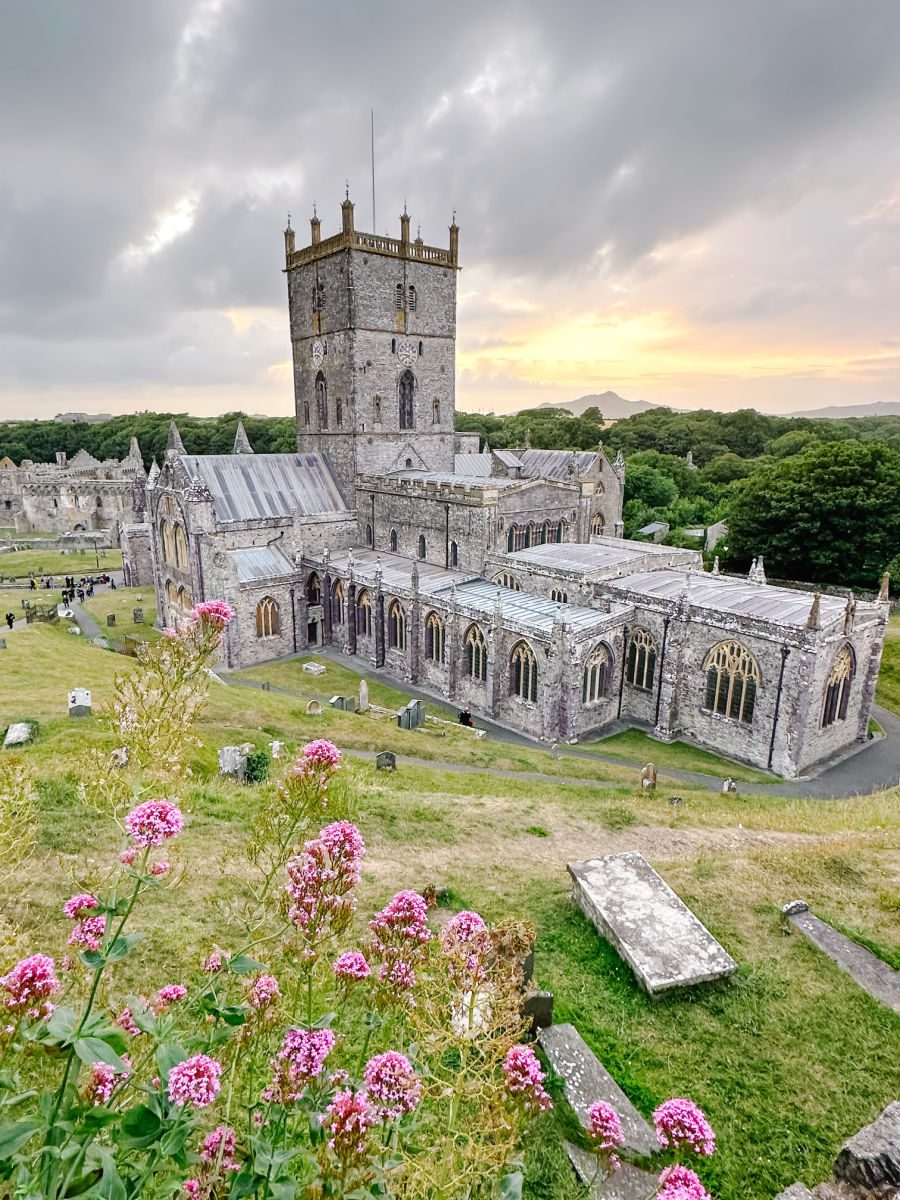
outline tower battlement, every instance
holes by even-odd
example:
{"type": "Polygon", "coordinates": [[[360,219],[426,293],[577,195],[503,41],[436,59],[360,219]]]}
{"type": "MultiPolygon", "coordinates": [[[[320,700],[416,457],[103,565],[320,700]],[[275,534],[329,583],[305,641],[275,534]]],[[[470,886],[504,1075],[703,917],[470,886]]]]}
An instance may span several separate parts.
{"type": "Polygon", "coordinates": [[[405,212],[401,217],[401,237],[395,238],[355,230],[353,204],[348,197],[342,204],[342,232],[321,240],[321,221],[316,214],[311,219],[311,240],[308,246],[296,249],[296,233],[289,225],[285,232],[285,271],[326,258],[335,253],[349,249],[448,268],[458,269],[458,228],[454,219],[450,227],[449,247],[445,249],[425,244],[420,236],[411,241],[409,216],[405,212]]]}

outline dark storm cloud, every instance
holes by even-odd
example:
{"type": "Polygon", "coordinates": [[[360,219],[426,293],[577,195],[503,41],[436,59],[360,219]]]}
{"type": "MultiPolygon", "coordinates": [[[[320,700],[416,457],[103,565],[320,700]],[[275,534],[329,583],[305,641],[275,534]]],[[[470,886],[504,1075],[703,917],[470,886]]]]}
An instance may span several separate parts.
{"type": "MultiPolygon", "coordinates": [[[[871,174],[875,189],[897,170],[896,114],[900,109],[896,51],[900,12],[894,0],[848,5],[842,0],[694,0],[623,4],[607,0],[426,3],[300,3],[296,0],[178,0],[8,3],[0,36],[0,364],[19,395],[30,364],[99,384],[137,378],[164,383],[217,382],[273,362],[269,338],[252,353],[219,310],[284,305],[280,230],[289,209],[301,233],[315,199],[327,232],[337,225],[345,177],[350,179],[359,227],[370,228],[368,112],[377,109],[378,229],[394,232],[404,196],[427,241],[443,243],[453,204],[459,208],[464,263],[510,277],[587,279],[629,269],[654,270],[644,257],[661,243],[700,231],[746,208],[777,213],[818,187],[840,189],[871,174]],[[192,217],[174,234],[159,223],[181,205],[192,217]]],[[[805,282],[759,289],[756,305],[805,295],[805,282]]]]}

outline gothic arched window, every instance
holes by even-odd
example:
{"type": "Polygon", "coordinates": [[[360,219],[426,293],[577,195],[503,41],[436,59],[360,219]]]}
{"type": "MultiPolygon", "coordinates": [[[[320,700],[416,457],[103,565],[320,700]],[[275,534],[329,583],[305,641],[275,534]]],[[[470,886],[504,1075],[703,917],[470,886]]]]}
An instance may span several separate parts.
{"type": "Polygon", "coordinates": [[[583,704],[595,703],[602,699],[607,693],[609,682],[611,663],[609,651],[605,644],[601,643],[595,647],[586,661],[583,674],[583,704]]]}
{"type": "Polygon", "coordinates": [[[598,512],[592,518],[590,530],[591,534],[594,535],[599,536],[603,534],[604,526],[604,521],[603,514],[598,512]]]}
{"type": "Polygon", "coordinates": [[[465,660],[465,671],[468,676],[479,681],[484,681],[487,676],[487,649],[484,635],[479,626],[473,624],[467,630],[464,638],[465,660]]]}
{"type": "Polygon", "coordinates": [[[303,421],[304,425],[309,426],[310,420],[310,407],[308,401],[304,401],[303,406],[303,421]]]}
{"type": "Polygon", "coordinates": [[[417,291],[415,285],[410,285],[408,289],[408,307],[409,311],[415,311],[417,307],[417,291]]]}
{"type": "Polygon", "coordinates": [[[270,596],[265,596],[258,603],[256,607],[256,637],[262,639],[277,636],[280,632],[280,608],[276,601],[270,596]]]}
{"type": "Polygon", "coordinates": [[[404,306],[404,288],[402,283],[397,283],[395,287],[395,308],[399,311],[403,310],[404,306]]]}
{"type": "Polygon", "coordinates": [[[855,661],[853,651],[849,644],[845,644],[837,653],[827,680],[823,705],[822,722],[823,728],[832,725],[835,721],[846,719],[855,667],[855,661]]]}
{"type": "Polygon", "coordinates": [[[332,625],[342,625],[345,619],[344,600],[344,588],[341,580],[337,580],[332,587],[332,625]]]}
{"type": "Polygon", "coordinates": [[[313,606],[319,606],[322,602],[322,595],[321,582],[317,573],[313,571],[308,577],[306,585],[306,597],[308,605],[313,606]]]}
{"type": "Polygon", "coordinates": [[[752,721],[757,693],[761,680],[760,671],[755,659],[743,644],[737,641],[721,642],[711,650],[705,662],[706,680],[705,709],[733,720],[748,723],[752,721]]]}
{"type": "Polygon", "coordinates": [[[427,546],[425,535],[421,534],[418,539],[418,558],[423,561],[426,558],[427,546]]]}
{"type": "Polygon", "coordinates": [[[399,382],[399,429],[414,429],[414,410],[415,378],[412,372],[407,369],[401,374],[399,382]]]}
{"type": "Polygon", "coordinates": [[[634,630],[629,640],[626,662],[626,682],[643,690],[651,690],[654,682],[657,652],[655,639],[646,629],[639,628],[634,630]]]}
{"type": "Polygon", "coordinates": [[[552,601],[566,604],[568,601],[567,591],[555,588],[551,590],[551,595],[550,597],[552,601]]]}
{"type": "Polygon", "coordinates": [[[513,649],[510,658],[510,694],[517,696],[523,700],[535,702],[537,698],[537,666],[534,654],[529,645],[524,642],[519,642],[513,649]]]}
{"type": "Polygon", "coordinates": [[[388,617],[388,644],[390,648],[405,652],[406,646],[406,618],[405,613],[399,601],[393,600],[389,608],[388,617]]]}
{"type": "Polygon", "coordinates": [[[389,537],[389,544],[391,552],[397,553],[398,549],[398,535],[396,529],[391,529],[389,537]]]}
{"type": "Polygon", "coordinates": [[[432,611],[426,619],[425,627],[426,659],[443,664],[445,660],[445,629],[444,624],[438,614],[432,611]]]}
{"type": "Polygon", "coordinates": [[[318,426],[321,429],[328,429],[328,423],[327,385],[323,371],[319,371],[316,377],[315,384],[316,405],[318,426]]]}
{"type": "Polygon", "coordinates": [[[367,522],[365,529],[365,540],[366,546],[371,547],[373,544],[373,530],[371,524],[367,522]]]}
{"type": "Polygon", "coordinates": [[[495,577],[493,582],[503,587],[509,588],[514,591],[520,591],[521,587],[515,576],[508,572],[503,572],[495,577]]]}
{"type": "Polygon", "coordinates": [[[452,569],[458,567],[458,545],[456,541],[451,540],[449,544],[449,565],[452,569]]]}
{"type": "Polygon", "coordinates": [[[372,632],[372,611],[370,595],[368,591],[364,590],[358,594],[356,602],[357,620],[357,634],[364,636],[371,636],[372,632]]]}

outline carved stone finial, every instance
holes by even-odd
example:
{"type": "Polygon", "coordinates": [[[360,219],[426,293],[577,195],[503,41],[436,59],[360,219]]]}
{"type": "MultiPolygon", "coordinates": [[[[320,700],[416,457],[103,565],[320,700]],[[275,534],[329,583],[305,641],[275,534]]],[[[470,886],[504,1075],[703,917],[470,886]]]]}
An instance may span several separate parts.
{"type": "Polygon", "coordinates": [[[617,452],[613,466],[618,472],[625,468],[625,462],[621,447],[617,452]]]}
{"type": "Polygon", "coordinates": [[[233,454],[253,454],[254,452],[242,421],[240,419],[236,431],[233,449],[233,454]]]}
{"type": "Polygon", "coordinates": [[[174,419],[172,419],[169,426],[166,451],[178,454],[185,454],[186,452],[181,436],[174,419]]]}
{"type": "Polygon", "coordinates": [[[160,475],[160,468],[155,456],[152,460],[150,469],[148,473],[147,482],[147,487],[150,488],[154,487],[160,475]]]}
{"type": "Polygon", "coordinates": [[[878,602],[889,602],[889,588],[891,576],[889,571],[885,571],[881,578],[879,593],[877,598],[878,602]]]}
{"type": "Polygon", "coordinates": [[[820,628],[820,618],[821,598],[820,593],[815,592],[805,626],[807,630],[816,630],[820,628]]]}
{"type": "Polygon", "coordinates": [[[720,566],[719,557],[715,555],[711,574],[715,576],[720,576],[720,566]]]}
{"type": "Polygon", "coordinates": [[[853,632],[855,621],[856,601],[852,594],[848,598],[844,618],[844,633],[849,634],[853,632]]]}
{"type": "Polygon", "coordinates": [[[417,562],[413,562],[411,573],[411,587],[414,592],[418,592],[419,588],[419,571],[417,562]]]}
{"type": "Polygon", "coordinates": [[[747,577],[749,582],[756,582],[757,562],[756,558],[754,556],[747,577]]]}
{"type": "Polygon", "coordinates": [[[760,554],[757,564],[756,577],[756,581],[758,584],[765,585],[767,581],[765,573],[763,556],[760,554]]]}

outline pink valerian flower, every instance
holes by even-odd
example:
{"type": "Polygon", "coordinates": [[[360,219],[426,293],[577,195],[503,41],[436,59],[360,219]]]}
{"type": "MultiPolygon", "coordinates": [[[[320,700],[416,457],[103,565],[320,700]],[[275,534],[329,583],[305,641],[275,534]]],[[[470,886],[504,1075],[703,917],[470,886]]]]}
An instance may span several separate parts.
{"type": "Polygon", "coordinates": [[[664,1148],[686,1146],[698,1155],[711,1156],[715,1150],[715,1135],[703,1111],[691,1100],[683,1098],[674,1098],[664,1102],[653,1112],[653,1120],[659,1145],[664,1148]]]}
{"type": "Polygon", "coordinates": [[[168,873],[170,869],[170,862],[163,860],[162,861],[154,862],[150,867],[150,874],[155,877],[161,877],[168,873]]]}
{"type": "Polygon", "coordinates": [[[331,772],[336,770],[340,767],[342,759],[341,751],[330,741],[320,738],[309,742],[304,748],[295,765],[295,770],[305,773],[309,769],[331,772]]]}
{"type": "Polygon", "coordinates": [[[99,900],[91,894],[82,893],[72,896],[63,906],[63,912],[66,917],[74,921],[87,915],[89,910],[96,909],[99,905],[99,900]]]}
{"type": "Polygon", "coordinates": [[[49,999],[61,986],[56,976],[54,959],[44,954],[36,954],[25,958],[16,964],[10,972],[0,978],[0,985],[6,993],[4,1004],[7,1009],[20,1013],[39,1015],[49,999]]]}
{"type": "Polygon", "coordinates": [[[119,859],[123,865],[132,865],[137,856],[137,851],[136,847],[128,847],[120,854],[119,859]]]}
{"type": "Polygon", "coordinates": [[[533,1049],[527,1045],[519,1044],[511,1047],[507,1054],[503,1067],[507,1089],[512,1096],[523,1103],[526,1108],[542,1112],[546,1111],[553,1106],[550,1097],[543,1086],[545,1075],[533,1049]]]}
{"type": "Polygon", "coordinates": [[[661,1173],[659,1179],[659,1189],[657,1193],[657,1200],[704,1200],[711,1200],[710,1196],[695,1172],[686,1167],[677,1164],[665,1168],[661,1173]]]}
{"type": "Polygon", "coordinates": [[[211,974],[221,971],[223,964],[223,953],[216,947],[203,961],[201,969],[204,973],[211,974]]]}
{"type": "Polygon", "coordinates": [[[427,902],[416,891],[406,890],[396,894],[382,910],[375,915],[369,923],[372,933],[370,954],[381,962],[376,977],[380,986],[376,998],[380,1005],[407,1004],[413,1003],[411,990],[415,982],[415,966],[432,934],[427,923],[427,902]]]}
{"type": "Polygon", "coordinates": [[[350,1088],[337,1092],[322,1118],[322,1125],[328,1136],[328,1146],[345,1169],[363,1165],[369,1158],[369,1140],[371,1131],[378,1123],[377,1114],[364,1091],[354,1092],[350,1088]]]}
{"type": "Polygon", "coordinates": [[[281,1049],[271,1063],[273,1070],[272,1082],[263,1095],[265,1100],[285,1105],[299,1099],[305,1087],[322,1072],[326,1061],[335,1044],[335,1036],[330,1029],[309,1030],[289,1029],[286,1034],[281,1049]]]}
{"type": "Polygon", "coordinates": [[[369,1097],[380,1120],[393,1120],[413,1111],[420,1102],[422,1091],[421,1082],[407,1058],[398,1052],[390,1051],[372,1057],[365,1067],[364,1080],[369,1097]]]}
{"type": "Polygon", "coordinates": [[[194,1179],[188,1179],[183,1182],[182,1187],[182,1191],[189,1197],[194,1197],[198,1195],[200,1191],[200,1184],[198,1180],[194,1179]]]}
{"type": "Polygon", "coordinates": [[[337,980],[343,984],[360,981],[371,975],[371,969],[363,953],[357,950],[342,952],[332,965],[332,970],[337,980]]]}
{"type": "Polygon", "coordinates": [[[226,602],[222,600],[210,600],[196,604],[191,611],[190,618],[192,622],[203,624],[220,631],[225,629],[235,615],[235,610],[226,602]]]}
{"type": "Polygon", "coordinates": [[[620,1161],[614,1151],[624,1144],[624,1136],[619,1116],[610,1104],[599,1100],[588,1109],[588,1134],[594,1149],[612,1171],[620,1167],[620,1161]]]}
{"type": "Polygon", "coordinates": [[[402,1002],[415,1006],[411,994],[416,982],[416,975],[410,964],[398,958],[393,957],[379,966],[377,974],[378,981],[387,997],[397,1002],[402,1002]]]}
{"type": "Polygon", "coordinates": [[[450,919],[440,931],[440,947],[448,960],[450,978],[465,991],[472,992],[485,978],[484,962],[493,947],[489,928],[478,913],[463,910],[450,919]]]}
{"type": "Polygon", "coordinates": [[[107,920],[106,916],[101,914],[97,916],[84,918],[75,924],[68,939],[68,944],[77,946],[83,949],[95,952],[100,950],[105,933],[107,920]]]}
{"type": "Polygon", "coordinates": [[[127,1078],[130,1073],[131,1062],[127,1056],[122,1056],[126,1067],[125,1072],[117,1072],[113,1065],[100,1061],[94,1062],[91,1066],[91,1073],[83,1093],[85,1101],[95,1107],[108,1103],[117,1084],[127,1078]]]}
{"type": "Polygon", "coordinates": [[[291,901],[288,916],[306,943],[304,955],[307,961],[314,961],[318,954],[322,939],[329,933],[338,934],[348,927],[357,906],[351,891],[360,880],[362,858],[365,853],[365,846],[358,828],[348,821],[338,821],[323,828],[317,838],[307,841],[301,854],[290,859],[287,865],[288,879],[287,893],[291,901]]]}
{"type": "Polygon", "coordinates": [[[221,1066],[219,1062],[204,1054],[197,1054],[177,1064],[170,1069],[168,1080],[168,1097],[170,1102],[178,1106],[190,1105],[195,1108],[203,1108],[212,1103],[218,1094],[221,1086],[221,1066]]]}
{"type": "Polygon", "coordinates": [[[177,806],[169,800],[152,799],[138,805],[125,816],[124,825],[126,830],[138,846],[146,848],[162,845],[165,840],[177,836],[183,828],[183,817],[177,806]]]}
{"type": "Polygon", "coordinates": [[[263,974],[257,977],[250,986],[248,997],[248,1002],[250,1006],[259,1011],[264,1011],[270,1008],[282,994],[275,976],[263,974]]]}
{"type": "Polygon", "coordinates": [[[222,1171],[235,1171],[239,1165],[235,1156],[236,1144],[236,1135],[234,1129],[226,1125],[219,1125],[205,1137],[201,1145],[200,1152],[201,1161],[207,1164],[217,1165],[222,1171]]]}
{"type": "Polygon", "coordinates": [[[177,1003],[185,999],[188,993],[188,989],[184,985],[178,984],[168,984],[159,989],[154,1007],[156,1014],[164,1013],[172,1004],[177,1003]]]}

